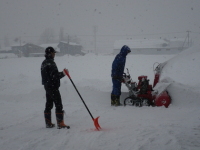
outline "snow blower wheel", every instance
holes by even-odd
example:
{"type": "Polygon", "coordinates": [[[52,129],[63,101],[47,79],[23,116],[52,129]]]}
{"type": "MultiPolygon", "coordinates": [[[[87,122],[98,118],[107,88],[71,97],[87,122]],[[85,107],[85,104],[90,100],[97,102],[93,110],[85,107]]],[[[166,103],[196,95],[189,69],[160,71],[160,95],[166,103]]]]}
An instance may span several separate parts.
{"type": "Polygon", "coordinates": [[[150,106],[150,101],[147,99],[143,99],[142,101],[142,105],[145,106],[150,106]]]}
{"type": "Polygon", "coordinates": [[[133,106],[134,104],[134,99],[132,97],[129,97],[125,98],[124,102],[124,106],[129,105],[129,106],[133,106]]]}
{"type": "Polygon", "coordinates": [[[143,102],[141,98],[131,96],[126,98],[125,98],[124,102],[124,106],[129,105],[130,106],[134,106],[135,105],[137,107],[142,107],[142,102],[143,102]]]}

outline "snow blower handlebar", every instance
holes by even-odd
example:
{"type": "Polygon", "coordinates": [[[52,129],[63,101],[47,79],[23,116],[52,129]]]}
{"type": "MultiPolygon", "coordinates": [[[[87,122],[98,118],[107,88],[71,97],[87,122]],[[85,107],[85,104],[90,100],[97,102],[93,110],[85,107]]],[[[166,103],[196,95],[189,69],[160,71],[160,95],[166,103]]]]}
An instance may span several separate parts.
{"type": "Polygon", "coordinates": [[[127,74],[130,75],[128,68],[126,68],[127,70],[127,74]]]}

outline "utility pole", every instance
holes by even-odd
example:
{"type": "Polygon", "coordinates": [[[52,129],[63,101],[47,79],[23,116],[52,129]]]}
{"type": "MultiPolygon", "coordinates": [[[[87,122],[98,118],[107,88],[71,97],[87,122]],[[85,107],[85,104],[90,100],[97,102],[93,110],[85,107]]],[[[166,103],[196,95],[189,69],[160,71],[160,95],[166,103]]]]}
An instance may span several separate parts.
{"type": "Polygon", "coordinates": [[[97,26],[95,24],[94,29],[94,46],[95,54],[97,54],[96,45],[96,38],[97,30],[97,26]]]}
{"type": "Polygon", "coordinates": [[[191,31],[187,30],[189,31],[185,31],[188,32],[187,36],[188,38],[188,48],[190,45],[189,34],[191,31]]]}
{"type": "Polygon", "coordinates": [[[69,34],[67,37],[67,51],[69,57],[69,34]]]}
{"type": "Polygon", "coordinates": [[[22,46],[22,42],[21,35],[19,38],[19,42],[20,46],[22,46]]]}
{"type": "Polygon", "coordinates": [[[190,43],[189,34],[191,31],[187,30],[189,31],[185,31],[187,32],[187,35],[184,42],[183,43],[182,50],[184,47],[184,43],[185,45],[187,38],[188,40],[188,49],[190,47],[190,43]]]}

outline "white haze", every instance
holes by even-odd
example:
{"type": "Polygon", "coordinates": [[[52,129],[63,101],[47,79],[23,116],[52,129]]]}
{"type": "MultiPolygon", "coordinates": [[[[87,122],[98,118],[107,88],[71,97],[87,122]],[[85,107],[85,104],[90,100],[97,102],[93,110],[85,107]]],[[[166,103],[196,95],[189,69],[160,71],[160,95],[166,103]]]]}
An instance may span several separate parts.
{"type": "Polygon", "coordinates": [[[36,0],[8,0],[10,1],[0,0],[0,20],[1,24],[0,29],[0,39],[1,47],[4,47],[4,36],[8,37],[11,45],[16,37],[21,37],[21,42],[25,42],[38,43],[39,38],[46,28],[51,28],[54,32],[55,35],[58,39],[60,27],[64,27],[65,36],[70,35],[75,35],[81,39],[81,43],[85,49],[94,50],[95,41],[94,38],[94,26],[97,26],[96,40],[97,52],[99,53],[112,50],[114,41],[120,39],[125,39],[130,38],[135,39],[142,38],[171,38],[178,37],[185,38],[188,30],[191,31],[190,36],[194,41],[199,37],[200,19],[199,21],[200,9],[200,1],[198,0],[140,0],[65,0],[50,0],[46,1],[36,0]]]}
{"type": "MultiPolygon", "coordinates": [[[[169,79],[174,82],[167,89],[172,99],[172,103],[169,108],[161,107],[134,107],[130,106],[114,107],[110,107],[110,94],[112,87],[111,79],[110,75],[112,62],[115,56],[113,55],[100,55],[88,54],[84,56],[70,56],[54,57],[60,71],[64,68],[68,68],[71,76],[80,93],[94,117],[100,116],[99,123],[102,128],[102,131],[96,131],[92,120],[80,99],[69,79],[65,76],[61,81],[61,85],[60,90],[62,97],[64,109],[66,113],[65,118],[65,123],[71,126],[71,129],[49,129],[45,128],[43,113],[45,104],[45,91],[41,83],[40,66],[44,58],[13,58],[13,56],[4,59],[0,59],[0,122],[0,145],[2,150],[65,150],[148,150],[199,150],[200,146],[200,108],[200,82],[199,78],[200,70],[200,51],[198,45],[187,50],[175,56],[169,55],[128,55],[126,66],[129,70],[133,80],[136,81],[139,75],[148,75],[151,85],[153,82],[153,64],[157,62],[161,63],[169,60],[162,72],[161,80],[165,79],[169,79]]],[[[123,84],[122,91],[121,102],[128,94],[128,90],[123,84]]],[[[56,122],[54,112],[55,108],[52,109],[52,122],[56,122]]]]}

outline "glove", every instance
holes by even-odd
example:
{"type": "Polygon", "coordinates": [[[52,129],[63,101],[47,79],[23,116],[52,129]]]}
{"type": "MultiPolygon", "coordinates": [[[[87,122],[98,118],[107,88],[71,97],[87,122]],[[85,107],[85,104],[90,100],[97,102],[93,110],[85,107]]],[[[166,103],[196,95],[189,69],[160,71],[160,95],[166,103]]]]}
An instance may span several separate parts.
{"type": "Polygon", "coordinates": [[[68,69],[64,68],[63,70],[63,74],[66,75],[69,73],[68,69]]]}

